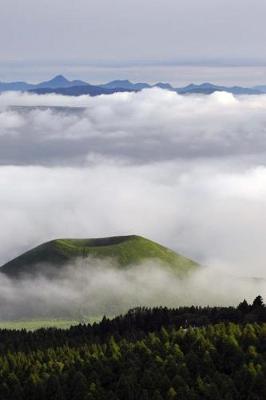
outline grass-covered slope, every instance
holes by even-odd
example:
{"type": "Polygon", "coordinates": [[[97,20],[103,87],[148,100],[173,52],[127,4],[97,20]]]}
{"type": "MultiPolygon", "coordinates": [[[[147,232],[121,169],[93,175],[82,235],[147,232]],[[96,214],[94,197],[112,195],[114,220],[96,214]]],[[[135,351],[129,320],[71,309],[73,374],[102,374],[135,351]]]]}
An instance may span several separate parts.
{"type": "Polygon", "coordinates": [[[180,273],[184,273],[196,267],[197,263],[183,256],[178,254],[167,248],[157,243],[140,236],[130,235],[132,236],[121,236],[93,239],[59,239],[50,241],[39,246],[21,255],[2,266],[1,271],[9,276],[17,276],[23,273],[35,273],[40,271],[43,266],[47,265],[61,266],[81,257],[85,258],[89,256],[98,259],[104,259],[113,258],[119,267],[127,267],[138,264],[146,260],[155,259],[180,273]]]}

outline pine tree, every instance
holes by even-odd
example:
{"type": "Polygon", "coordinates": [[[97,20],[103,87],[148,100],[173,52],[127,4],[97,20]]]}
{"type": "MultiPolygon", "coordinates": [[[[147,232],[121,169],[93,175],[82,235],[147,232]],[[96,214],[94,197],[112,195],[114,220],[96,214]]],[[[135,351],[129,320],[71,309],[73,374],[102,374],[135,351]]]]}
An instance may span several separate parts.
{"type": "Polygon", "coordinates": [[[153,393],[152,400],[163,400],[163,399],[159,391],[157,390],[153,393]]]}
{"type": "Polygon", "coordinates": [[[46,386],[45,396],[46,400],[65,400],[65,398],[63,394],[61,385],[59,380],[57,376],[51,375],[48,380],[46,386]]]}
{"type": "Polygon", "coordinates": [[[84,400],[86,397],[88,393],[88,386],[87,381],[85,377],[82,373],[78,371],[74,376],[72,384],[72,391],[71,389],[72,395],[72,400],[84,400]]]}
{"type": "Polygon", "coordinates": [[[259,309],[264,307],[264,305],[262,295],[261,297],[260,295],[256,297],[253,302],[252,307],[254,309],[259,309]]]}
{"type": "Polygon", "coordinates": [[[249,311],[250,307],[247,302],[245,298],[238,306],[237,309],[245,314],[246,313],[249,311]]]}
{"type": "Polygon", "coordinates": [[[168,400],[172,400],[177,398],[177,394],[174,388],[172,387],[170,387],[167,393],[167,398],[168,400]]]}

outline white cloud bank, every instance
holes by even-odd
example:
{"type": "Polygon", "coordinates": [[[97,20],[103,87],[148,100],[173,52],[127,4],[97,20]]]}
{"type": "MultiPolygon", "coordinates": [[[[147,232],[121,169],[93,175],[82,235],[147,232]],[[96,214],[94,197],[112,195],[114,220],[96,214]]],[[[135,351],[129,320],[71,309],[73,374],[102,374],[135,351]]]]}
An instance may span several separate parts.
{"type": "Polygon", "coordinates": [[[260,293],[266,292],[266,280],[259,281],[244,279],[237,279],[223,274],[220,270],[207,268],[195,273],[188,278],[182,280],[161,264],[156,263],[156,261],[143,263],[124,270],[117,268],[114,261],[108,262],[92,259],[81,259],[70,265],[66,266],[63,271],[59,272],[50,279],[42,275],[31,277],[22,277],[19,281],[11,280],[0,274],[0,319],[10,319],[50,317],[62,317],[74,319],[88,317],[97,317],[105,315],[113,316],[125,312],[132,307],[145,306],[153,307],[158,306],[176,307],[183,305],[236,305],[245,298],[250,302],[260,293]]]}
{"type": "Polygon", "coordinates": [[[252,156],[256,153],[264,156],[266,149],[266,95],[236,97],[227,93],[215,93],[209,96],[182,96],[175,93],[158,89],[151,89],[136,93],[121,93],[108,96],[91,97],[87,96],[71,97],[56,95],[40,95],[16,93],[3,93],[0,97],[0,158],[4,164],[76,165],[86,163],[88,155],[92,153],[135,163],[142,163],[180,158],[235,156],[235,155],[252,156]],[[19,147],[21,152],[15,150],[19,147]]]}
{"type": "Polygon", "coordinates": [[[51,95],[43,96],[10,93],[0,95],[0,200],[1,219],[0,240],[1,245],[0,262],[4,263],[21,252],[49,239],[60,237],[96,237],[129,234],[139,234],[160,242],[186,255],[232,276],[265,276],[266,198],[266,167],[265,163],[266,141],[266,96],[235,97],[225,93],[216,93],[210,96],[183,96],[160,90],[148,90],[140,93],[126,93],[92,98],[85,96],[74,98],[51,95]]]}

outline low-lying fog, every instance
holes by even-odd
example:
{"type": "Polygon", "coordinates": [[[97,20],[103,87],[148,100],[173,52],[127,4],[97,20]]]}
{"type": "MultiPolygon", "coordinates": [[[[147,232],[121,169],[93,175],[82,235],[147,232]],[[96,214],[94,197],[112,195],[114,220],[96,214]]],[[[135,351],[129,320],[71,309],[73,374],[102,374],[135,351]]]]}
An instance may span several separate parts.
{"type": "MultiPolygon", "coordinates": [[[[147,262],[122,270],[117,267],[114,260],[105,261],[92,259],[82,259],[60,271],[52,279],[45,276],[25,277],[18,280],[11,280],[0,274],[0,319],[9,319],[55,317],[81,319],[106,315],[111,316],[126,312],[128,309],[139,306],[164,306],[175,307],[179,305],[222,305],[235,305],[245,298],[251,302],[260,293],[265,293],[266,285],[266,280],[242,279],[233,277],[216,268],[203,268],[187,277],[181,279],[167,267],[155,261],[147,262]]],[[[47,265],[48,270],[52,266],[47,265]]]]}
{"type": "MultiPolygon", "coordinates": [[[[137,303],[152,305],[159,302],[172,305],[198,303],[229,304],[258,294],[251,281],[236,278],[266,277],[265,267],[266,205],[266,96],[249,96],[235,97],[227,93],[218,93],[208,96],[183,96],[157,89],[135,93],[126,93],[91,98],[87,96],[75,98],[52,95],[39,96],[26,94],[8,93],[0,95],[0,202],[1,218],[0,241],[0,264],[41,242],[58,237],[96,237],[129,234],[139,234],[155,240],[208,266],[207,272],[201,272],[189,283],[174,282],[157,267],[151,278],[147,266],[137,266],[135,272],[119,273],[101,268],[89,268],[89,273],[81,279],[79,269],[74,268],[63,281],[59,279],[49,283],[43,278],[36,282],[8,283],[1,285],[1,302],[10,306],[20,298],[20,308],[24,304],[35,311],[44,304],[47,309],[55,304],[60,308],[66,297],[74,307],[80,293],[88,298],[88,312],[98,313],[99,308],[105,312],[105,304],[119,304],[122,310],[137,303]],[[110,295],[116,295],[117,301],[111,302],[110,295]],[[85,283],[88,290],[79,289],[85,283]]],[[[259,292],[265,294],[264,285],[259,292]]]]}

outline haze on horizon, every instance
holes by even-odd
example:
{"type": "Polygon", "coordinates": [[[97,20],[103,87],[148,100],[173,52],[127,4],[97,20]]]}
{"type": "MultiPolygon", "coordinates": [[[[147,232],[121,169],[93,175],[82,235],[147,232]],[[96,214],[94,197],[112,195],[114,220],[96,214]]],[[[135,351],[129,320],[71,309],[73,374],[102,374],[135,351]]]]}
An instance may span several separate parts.
{"type": "Polygon", "coordinates": [[[222,84],[242,84],[247,86],[266,83],[266,59],[265,52],[266,30],[264,18],[266,11],[266,4],[259,0],[237,0],[233,2],[229,0],[181,0],[177,2],[170,0],[115,0],[111,2],[107,0],[78,0],[74,2],[67,0],[42,0],[37,2],[33,0],[3,0],[1,4],[0,23],[0,80],[24,80],[35,81],[49,78],[58,73],[66,74],[71,78],[81,78],[94,83],[120,78],[153,82],[163,80],[178,85],[194,82],[211,81],[222,84]]]}

